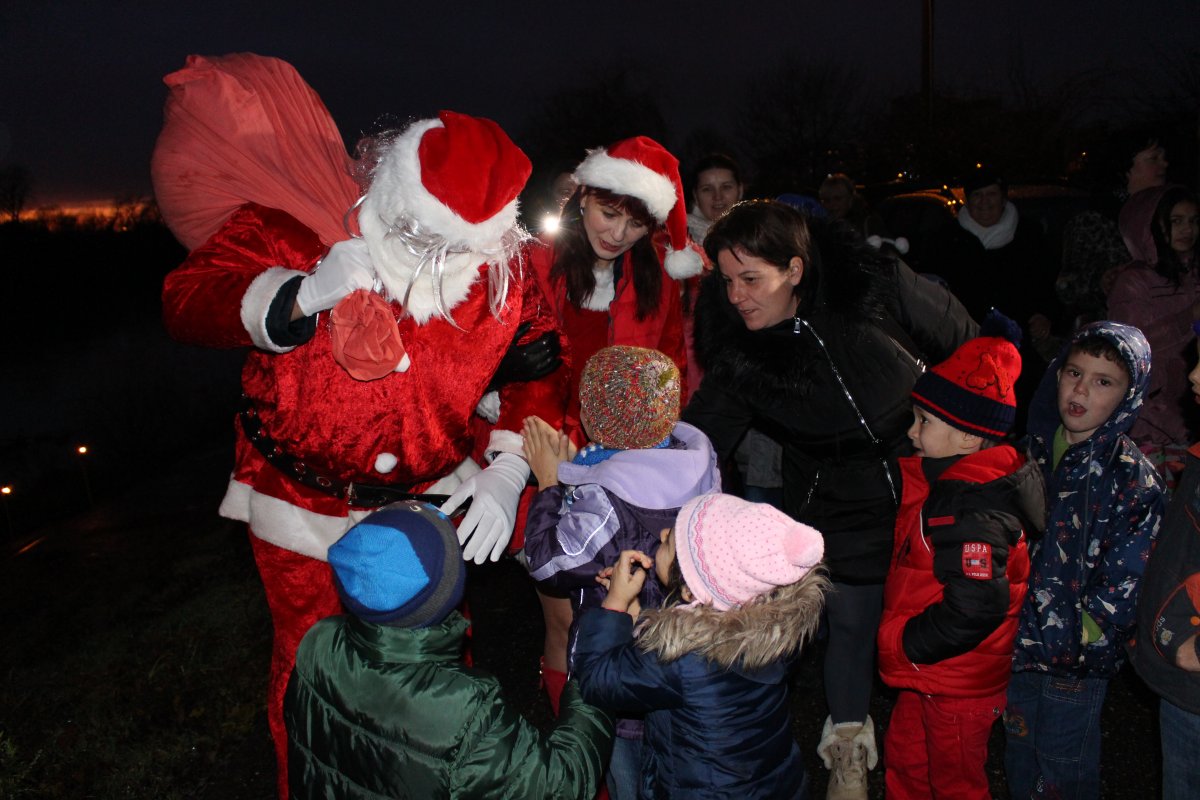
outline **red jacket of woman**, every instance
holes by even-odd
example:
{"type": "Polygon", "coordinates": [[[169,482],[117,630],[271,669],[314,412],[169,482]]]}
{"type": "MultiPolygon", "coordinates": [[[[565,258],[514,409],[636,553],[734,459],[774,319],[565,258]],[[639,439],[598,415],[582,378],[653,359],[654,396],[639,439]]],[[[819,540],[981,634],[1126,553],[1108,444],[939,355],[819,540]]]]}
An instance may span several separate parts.
{"type": "Polygon", "coordinates": [[[640,320],[636,316],[637,299],[633,284],[631,257],[629,251],[622,256],[620,278],[614,288],[614,297],[606,309],[577,308],[567,300],[565,283],[551,280],[550,273],[556,256],[552,244],[540,243],[529,248],[526,253],[526,266],[531,269],[544,295],[549,298],[561,328],[564,349],[571,370],[568,389],[566,431],[580,446],[587,440],[579,421],[578,383],[583,367],[592,354],[605,346],[626,345],[656,349],[670,357],[680,369],[682,391],[681,406],[686,403],[687,370],[688,366],[684,341],[680,283],[663,272],[657,313],[640,320]]]}

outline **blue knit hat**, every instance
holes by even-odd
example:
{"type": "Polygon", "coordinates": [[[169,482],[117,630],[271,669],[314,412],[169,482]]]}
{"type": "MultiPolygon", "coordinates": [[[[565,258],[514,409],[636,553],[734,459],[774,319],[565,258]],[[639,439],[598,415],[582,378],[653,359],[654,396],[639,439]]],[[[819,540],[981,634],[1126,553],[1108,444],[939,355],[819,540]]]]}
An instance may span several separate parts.
{"type": "Polygon", "coordinates": [[[912,390],[912,401],[957,429],[993,440],[1001,439],[1012,429],[1016,416],[1015,384],[1021,369],[1020,346],[1021,330],[1015,323],[992,308],[980,329],[981,335],[964,343],[948,359],[921,375],[912,390]]]}
{"type": "Polygon", "coordinates": [[[328,561],[333,571],[335,587],[347,611],[367,622],[405,628],[423,628],[440,623],[460,602],[464,592],[465,570],[455,528],[444,514],[431,505],[410,500],[389,505],[369,515],[344,534],[328,551],[328,561]]]}

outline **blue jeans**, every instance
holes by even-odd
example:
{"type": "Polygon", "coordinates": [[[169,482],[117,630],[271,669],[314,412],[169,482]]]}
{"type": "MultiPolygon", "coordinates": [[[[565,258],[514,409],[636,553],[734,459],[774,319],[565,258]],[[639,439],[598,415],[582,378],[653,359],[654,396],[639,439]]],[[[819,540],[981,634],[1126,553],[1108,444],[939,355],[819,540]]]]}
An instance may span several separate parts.
{"type": "Polygon", "coordinates": [[[1066,677],[1026,671],[1014,673],[1009,686],[1004,720],[1006,735],[1005,767],[1011,797],[1017,800],[1048,797],[1078,800],[1100,797],[1100,718],[1108,684],[1108,679],[1066,677]]]}
{"type": "Polygon", "coordinates": [[[1188,712],[1162,699],[1160,703],[1160,731],[1163,760],[1163,800],[1184,800],[1195,797],[1196,787],[1200,785],[1200,715],[1188,712]]]}
{"type": "Polygon", "coordinates": [[[643,773],[642,758],[643,739],[631,739],[615,736],[613,742],[613,750],[606,777],[606,783],[610,800],[636,800],[643,773]]]}

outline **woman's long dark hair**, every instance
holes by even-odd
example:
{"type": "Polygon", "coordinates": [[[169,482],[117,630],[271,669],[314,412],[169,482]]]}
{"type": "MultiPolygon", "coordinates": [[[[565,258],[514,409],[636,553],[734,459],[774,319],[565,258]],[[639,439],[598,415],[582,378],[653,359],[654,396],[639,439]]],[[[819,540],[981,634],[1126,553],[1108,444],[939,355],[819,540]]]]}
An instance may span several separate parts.
{"type": "Polygon", "coordinates": [[[1196,267],[1196,255],[1194,251],[1191,264],[1185,264],[1171,246],[1171,213],[1175,206],[1185,201],[1197,206],[1197,196],[1185,186],[1173,186],[1165,191],[1156,207],[1151,224],[1151,232],[1157,253],[1156,273],[1173,282],[1177,288],[1181,285],[1183,275],[1188,269],[1196,267]]]}
{"type": "Polygon", "coordinates": [[[633,271],[632,280],[636,298],[636,320],[643,320],[658,313],[662,286],[662,269],[652,242],[655,235],[662,226],[653,218],[643,202],[636,198],[593,187],[581,186],[564,205],[554,243],[555,259],[550,273],[552,281],[565,283],[567,300],[580,309],[594,291],[596,284],[593,268],[597,258],[584,229],[580,201],[585,194],[590,195],[594,201],[612,206],[631,215],[634,219],[647,227],[648,231],[629,251],[633,271]]]}

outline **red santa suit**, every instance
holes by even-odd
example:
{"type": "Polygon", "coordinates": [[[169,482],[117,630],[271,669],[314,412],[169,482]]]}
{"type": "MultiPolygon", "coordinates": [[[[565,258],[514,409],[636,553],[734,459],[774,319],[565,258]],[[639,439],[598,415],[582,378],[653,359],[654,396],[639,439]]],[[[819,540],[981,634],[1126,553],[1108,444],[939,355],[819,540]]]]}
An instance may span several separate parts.
{"type": "MultiPolygon", "coordinates": [[[[357,381],[334,359],[327,313],[319,316],[314,337],[300,346],[280,346],[265,333],[267,310],[284,283],[304,275],[327,250],[313,232],[284,212],[249,204],[166,278],[163,295],[165,324],[178,340],[205,346],[253,346],[242,373],[243,390],[262,428],[283,451],[314,474],[341,482],[389,486],[420,493],[473,455],[475,410],[521,322],[532,322],[530,337],[553,328],[555,323],[533,280],[516,276],[509,289],[510,301],[497,318],[489,310],[487,281],[480,267],[467,273],[466,294],[451,307],[454,322],[433,315],[422,323],[409,314],[399,320],[400,337],[413,366],[375,381],[357,381]]],[[[250,523],[259,539],[323,561],[327,548],[349,528],[350,501],[305,485],[270,464],[239,423],[237,427],[237,464],[221,513],[250,523]]],[[[518,431],[525,415],[538,414],[551,421],[562,419],[561,376],[501,388],[500,417],[491,438],[491,451],[521,452],[518,431]]],[[[415,291],[409,306],[421,300],[415,291]]]]}
{"type": "MultiPolygon", "coordinates": [[[[376,502],[355,500],[381,486],[411,493],[482,485],[471,458],[479,422],[475,412],[522,322],[530,323],[526,341],[556,327],[536,285],[508,256],[515,252],[516,197],[528,176],[529,162],[494,123],[444,111],[439,119],[418,122],[386,146],[358,215],[376,280],[374,309],[384,327],[395,325],[406,356],[393,370],[389,362],[375,380],[359,380],[334,356],[339,354],[329,311],[290,320],[305,280],[316,276],[350,202],[323,217],[306,200],[290,206],[290,191],[274,190],[284,211],[260,202],[243,203],[165,281],[163,296],[165,326],[180,341],[214,347],[251,346],[242,375],[246,406],[237,427],[236,465],[219,513],[248,523],[275,628],[267,717],[276,743],[281,796],[287,796],[286,737],[282,719],[282,698],[300,639],[315,620],[341,611],[325,560],[327,549],[376,502]]],[[[283,88],[277,76],[295,73],[280,61],[242,55],[219,60],[196,60],[167,80],[216,74],[222,94],[251,94],[270,111],[257,116],[284,139],[296,139],[296,125],[329,139],[323,108],[313,94],[305,107],[320,124],[277,116],[279,95],[294,100],[310,90],[298,78],[283,88]]],[[[544,379],[510,384],[500,389],[500,409],[487,452],[521,454],[520,424],[531,413],[561,425],[564,375],[560,369],[544,379]]],[[[174,186],[177,203],[164,216],[186,222],[184,240],[213,226],[177,212],[204,204],[177,189],[178,183],[204,184],[189,160],[170,114],[155,159],[155,183],[174,186]]],[[[238,124],[228,138],[238,148],[262,135],[254,124],[238,124]]],[[[217,166],[206,173],[221,176],[219,147],[198,147],[217,166]]],[[[333,211],[339,193],[334,189],[326,206],[333,211]]],[[[324,164],[325,171],[336,174],[343,164],[324,164]]],[[[246,103],[233,102],[234,113],[243,113],[246,103]]],[[[304,165],[291,164],[288,171],[307,172],[304,165]]]]}

